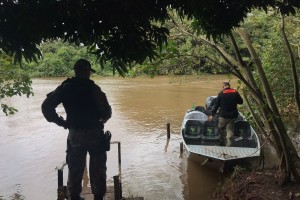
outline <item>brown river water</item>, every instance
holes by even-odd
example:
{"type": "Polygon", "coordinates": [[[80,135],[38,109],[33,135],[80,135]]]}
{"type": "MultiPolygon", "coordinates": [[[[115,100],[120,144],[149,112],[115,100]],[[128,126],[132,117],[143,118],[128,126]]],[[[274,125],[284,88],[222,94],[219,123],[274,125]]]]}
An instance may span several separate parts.
{"type": "MultiPolygon", "coordinates": [[[[199,163],[180,155],[180,127],[185,111],[191,107],[193,101],[198,105],[204,105],[207,96],[216,95],[221,88],[221,84],[228,76],[205,75],[197,77],[156,77],[152,79],[147,77],[141,78],[93,78],[106,94],[113,110],[113,115],[104,128],[112,132],[112,141],[121,141],[123,196],[142,196],[149,200],[183,200],[204,200],[209,198],[219,182],[223,179],[224,175],[199,163]],[[171,124],[171,138],[167,146],[166,127],[167,122],[171,124]]],[[[41,113],[40,106],[47,93],[55,89],[64,79],[33,79],[34,96],[29,98],[23,97],[15,97],[6,100],[6,103],[13,104],[19,111],[14,115],[6,117],[2,112],[0,116],[0,200],[18,199],[37,200],[56,200],[57,178],[56,166],[61,166],[65,159],[67,131],[45,120],[41,113]]],[[[113,183],[112,177],[118,174],[117,145],[112,145],[111,150],[108,154],[108,183],[113,183]]],[[[66,116],[63,109],[60,105],[57,110],[61,115],[66,116]]],[[[65,185],[67,176],[67,167],[64,171],[65,185]]]]}

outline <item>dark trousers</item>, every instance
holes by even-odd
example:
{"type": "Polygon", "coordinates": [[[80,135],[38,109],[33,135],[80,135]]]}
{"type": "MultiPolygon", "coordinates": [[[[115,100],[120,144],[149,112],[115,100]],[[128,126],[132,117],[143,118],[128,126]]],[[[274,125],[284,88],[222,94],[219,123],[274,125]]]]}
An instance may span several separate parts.
{"type": "Polygon", "coordinates": [[[79,196],[82,190],[82,180],[84,171],[86,164],[86,160],[87,152],[89,152],[90,156],[89,171],[91,187],[93,194],[100,195],[104,195],[106,192],[106,173],[107,169],[106,165],[107,157],[106,151],[104,150],[103,143],[103,131],[98,129],[70,129],[67,142],[67,162],[69,170],[67,186],[71,197],[74,196],[74,197],[79,196]]]}

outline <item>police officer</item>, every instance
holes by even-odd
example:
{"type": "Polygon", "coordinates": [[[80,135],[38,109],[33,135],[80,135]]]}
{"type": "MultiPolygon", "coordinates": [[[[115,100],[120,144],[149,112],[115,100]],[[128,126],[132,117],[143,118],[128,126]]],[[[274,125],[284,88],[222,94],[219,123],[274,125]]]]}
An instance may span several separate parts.
{"type": "Polygon", "coordinates": [[[111,107],[108,102],[106,94],[101,91],[100,87],[95,84],[90,78],[91,73],[96,71],[91,68],[90,62],[84,59],[79,59],[74,66],[75,77],[67,79],[53,91],[48,94],[42,105],[42,112],[47,121],[56,123],[58,125],[70,130],[69,131],[67,142],[67,162],[69,170],[67,186],[70,194],[71,200],[81,200],[80,194],[82,189],[82,179],[86,162],[87,151],[90,155],[90,164],[89,168],[90,176],[91,188],[94,195],[94,200],[102,200],[106,192],[106,165],[107,157],[105,145],[104,125],[111,116],[111,107]],[[57,114],[55,108],[61,103],[62,103],[67,115],[66,120],[57,114]]]}
{"type": "Polygon", "coordinates": [[[215,100],[212,111],[212,115],[207,119],[211,121],[214,117],[218,109],[220,108],[219,113],[220,117],[218,118],[219,122],[218,126],[220,133],[221,137],[221,141],[220,145],[223,146],[230,146],[230,140],[233,136],[234,126],[234,124],[237,119],[239,112],[238,114],[237,104],[242,104],[243,100],[238,92],[234,89],[230,88],[230,83],[228,82],[223,82],[223,89],[218,95],[215,100]],[[226,137],[227,139],[227,145],[226,142],[226,137]],[[226,132],[225,130],[226,127],[226,132]]]}

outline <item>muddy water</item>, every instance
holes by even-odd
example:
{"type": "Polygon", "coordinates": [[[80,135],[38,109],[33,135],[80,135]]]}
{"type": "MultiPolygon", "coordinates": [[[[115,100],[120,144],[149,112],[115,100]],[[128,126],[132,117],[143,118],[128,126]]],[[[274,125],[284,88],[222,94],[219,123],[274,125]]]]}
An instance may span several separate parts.
{"type": "MultiPolygon", "coordinates": [[[[104,78],[94,79],[106,93],[113,110],[113,117],[107,124],[105,129],[111,130],[113,136],[112,141],[121,141],[122,151],[122,179],[124,196],[142,196],[148,199],[156,199],[173,200],[188,199],[192,200],[207,199],[218,183],[222,179],[223,175],[192,160],[188,159],[184,156],[180,157],[179,144],[181,140],[179,135],[181,122],[186,110],[191,107],[193,100],[198,105],[203,105],[207,96],[214,95],[220,90],[221,82],[227,77],[223,76],[206,76],[197,77],[165,77],[125,79],[121,78],[104,78]],[[166,123],[171,123],[171,140],[166,144],[166,123]]],[[[35,96],[30,98],[22,97],[15,97],[6,101],[18,108],[19,112],[12,116],[5,117],[1,112],[0,117],[0,200],[7,199],[51,200],[56,199],[57,175],[55,168],[63,163],[65,156],[67,131],[52,123],[48,123],[43,117],[40,110],[40,106],[47,93],[54,89],[64,79],[34,79],[33,86],[35,96]]],[[[112,183],[112,177],[118,174],[117,155],[117,146],[113,145],[108,155],[108,182],[112,183]]],[[[61,115],[65,115],[63,108],[59,106],[57,110],[61,115]]],[[[67,169],[65,169],[65,185],[67,169]]]]}

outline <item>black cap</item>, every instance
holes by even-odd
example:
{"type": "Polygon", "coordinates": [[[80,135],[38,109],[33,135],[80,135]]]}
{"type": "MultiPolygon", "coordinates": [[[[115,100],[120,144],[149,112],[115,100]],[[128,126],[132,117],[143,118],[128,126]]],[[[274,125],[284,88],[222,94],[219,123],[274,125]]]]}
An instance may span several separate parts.
{"type": "Polygon", "coordinates": [[[76,71],[80,71],[82,69],[87,68],[93,73],[97,72],[95,70],[91,68],[91,65],[89,61],[84,59],[79,59],[74,65],[74,70],[76,71]]]}

